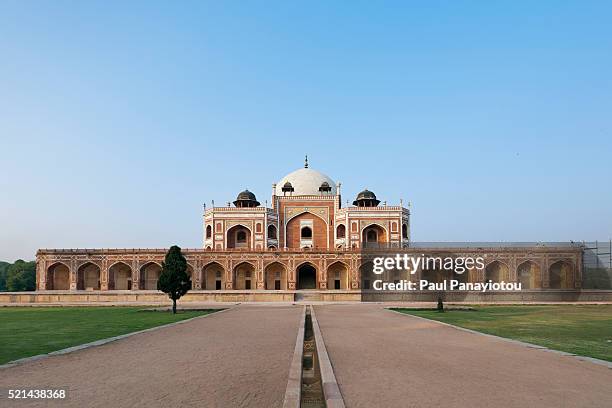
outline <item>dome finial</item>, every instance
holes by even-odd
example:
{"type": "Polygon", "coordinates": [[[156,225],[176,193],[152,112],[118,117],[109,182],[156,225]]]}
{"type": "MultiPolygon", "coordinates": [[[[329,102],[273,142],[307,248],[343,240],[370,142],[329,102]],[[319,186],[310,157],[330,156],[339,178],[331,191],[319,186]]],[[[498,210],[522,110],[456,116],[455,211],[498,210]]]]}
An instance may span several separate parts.
{"type": "Polygon", "coordinates": [[[308,168],[309,166],[308,161],[308,157],[306,153],[305,158],[304,168],[308,168]]]}

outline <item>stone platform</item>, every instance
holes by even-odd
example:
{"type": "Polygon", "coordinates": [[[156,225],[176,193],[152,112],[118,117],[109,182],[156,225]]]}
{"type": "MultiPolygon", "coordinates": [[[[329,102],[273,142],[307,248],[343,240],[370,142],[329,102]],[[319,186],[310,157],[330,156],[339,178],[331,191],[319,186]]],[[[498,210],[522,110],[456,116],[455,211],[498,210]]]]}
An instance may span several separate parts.
{"type": "MultiPolygon", "coordinates": [[[[352,290],[288,290],[280,291],[258,290],[224,290],[216,291],[192,290],[181,299],[181,303],[196,303],[227,302],[234,303],[257,302],[386,302],[435,302],[439,293],[422,291],[406,292],[384,292],[352,290]]],[[[0,304],[105,304],[165,304],[169,301],[167,295],[154,290],[140,290],[136,291],[47,291],[25,292],[0,292],[0,304]]],[[[446,302],[461,303],[494,303],[581,302],[612,302],[612,290],[548,290],[526,290],[518,292],[485,292],[463,291],[445,292],[443,296],[446,302]]]]}

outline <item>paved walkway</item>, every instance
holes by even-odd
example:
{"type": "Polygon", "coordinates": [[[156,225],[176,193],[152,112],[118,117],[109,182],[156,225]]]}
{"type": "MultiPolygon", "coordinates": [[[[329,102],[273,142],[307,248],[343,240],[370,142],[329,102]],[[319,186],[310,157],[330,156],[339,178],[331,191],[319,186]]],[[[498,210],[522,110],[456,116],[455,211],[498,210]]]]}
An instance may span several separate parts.
{"type": "Polygon", "coordinates": [[[301,306],[238,306],[233,309],[171,327],[137,335],[98,347],[28,363],[0,371],[0,388],[4,394],[8,388],[68,388],[69,399],[53,403],[43,401],[14,404],[18,406],[119,407],[278,407],[282,405],[301,312],[301,306]]]}
{"type": "MultiPolygon", "coordinates": [[[[538,407],[571,408],[612,407],[612,370],[606,367],[549,352],[530,348],[385,310],[382,305],[364,304],[317,304],[314,308],[331,361],[347,407],[488,407],[538,407]]],[[[230,310],[174,326],[134,336],[101,346],[27,363],[0,371],[0,392],[5,393],[8,388],[29,389],[68,388],[69,398],[63,401],[23,401],[8,406],[126,407],[281,407],[283,399],[302,309],[302,305],[250,304],[236,306],[230,310]]]]}
{"type": "Polygon", "coordinates": [[[450,327],[385,310],[379,305],[321,305],[314,308],[330,358],[347,407],[518,407],[591,408],[612,406],[612,370],[606,367],[549,352],[529,348],[486,336],[460,331],[450,327]]]}

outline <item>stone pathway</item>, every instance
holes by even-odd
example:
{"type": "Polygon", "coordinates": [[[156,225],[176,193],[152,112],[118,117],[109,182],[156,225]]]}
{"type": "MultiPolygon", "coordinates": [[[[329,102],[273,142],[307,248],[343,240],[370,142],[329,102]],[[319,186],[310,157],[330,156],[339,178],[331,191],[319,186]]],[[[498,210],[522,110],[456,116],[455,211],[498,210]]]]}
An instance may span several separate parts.
{"type": "MultiPolygon", "coordinates": [[[[10,368],[0,370],[0,389],[4,395],[9,388],[68,388],[68,399],[61,401],[17,401],[13,406],[108,407],[282,407],[302,306],[236,306],[230,310],[174,326],[134,336],[108,344],[60,356],[51,357],[10,368]]],[[[3,396],[2,407],[8,401],[3,396]]]]}
{"type": "Polygon", "coordinates": [[[529,348],[498,339],[462,331],[432,322],[385,310],[379,305],[363,305],[358,306],[338,305],[314,306],[331,361],[347,407],[488,407],[549,407],[553,408],[604,407],[612,407],[612,370],[606,367],[545,351],[529,348]]]}
{"type": "MultiPolygon", "coordinates": [[[[488,407],[537,407],[572,408],[612,407],[612,370],[607,367],[477,334],[386,310],[379,304],[316,304],[314,310],[346,407],[488,407]]],[[[60,401],[38,400],[7,404],[3,396],[0,406],[123,407],[282,407],[303,305],[243,304],[221,313],[64,355],[51,357],[0,370],[0,393],[5,394],[7,389],[29,389],[68,388],[68,399],[60,401]]]]}

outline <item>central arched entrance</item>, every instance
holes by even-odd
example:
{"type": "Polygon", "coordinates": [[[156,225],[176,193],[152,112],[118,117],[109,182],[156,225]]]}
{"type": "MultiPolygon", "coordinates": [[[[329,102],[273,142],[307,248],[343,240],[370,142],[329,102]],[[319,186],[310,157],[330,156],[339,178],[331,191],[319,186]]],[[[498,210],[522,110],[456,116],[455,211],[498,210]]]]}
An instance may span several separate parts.
{"type": "Polygon", "coordinates": [[[312,264],[306,263],[299,266],[297,270],[297,278],[298,283],[297,288],[300,289],[317,289],[316,281],[316,269],[312,264]]]}

